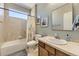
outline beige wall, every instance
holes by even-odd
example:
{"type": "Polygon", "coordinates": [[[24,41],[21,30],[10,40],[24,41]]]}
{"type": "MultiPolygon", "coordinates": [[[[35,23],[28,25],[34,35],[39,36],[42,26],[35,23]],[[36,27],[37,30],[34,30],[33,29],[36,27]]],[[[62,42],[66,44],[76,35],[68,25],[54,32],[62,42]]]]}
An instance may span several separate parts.
{"type": "MultiPolygon", "coordinates": [[[[4,32],[3,34],[4,28],[4,12],[3,10],[2,15],[0,15],[0,43],[4,42],[4,37],[3,39],[4,35],[4,32]]],[[[0,4],[0,7],[4,7],[4,4],[0,4]]]]}
{"type": "Polygon", "coordinates": [[[35,14],[35,5],[31,10],[31,16],[35,16],[36,12],[35,14]]]}
{"type": "Polygon", "coordinates": [[[4,30],[4,21],[2,20],[4,20],[3,16],[0,16],[0,43],[4,42],[4,37],[3,39],[4,36],[4,32],[3,34],[4,30]]]}

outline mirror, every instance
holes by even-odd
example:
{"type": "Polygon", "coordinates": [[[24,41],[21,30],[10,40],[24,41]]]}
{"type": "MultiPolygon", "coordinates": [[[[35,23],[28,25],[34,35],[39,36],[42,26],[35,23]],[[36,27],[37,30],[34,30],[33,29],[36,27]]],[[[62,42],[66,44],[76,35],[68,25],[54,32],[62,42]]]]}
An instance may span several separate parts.
{"type": "Polygon", "coordinates": [[[56,8],[56,9],[52,11],[52,29],[55,30],[72,30],[73,28],[73,15],[72,4],[66,4],[58,8],[56,8]]]}

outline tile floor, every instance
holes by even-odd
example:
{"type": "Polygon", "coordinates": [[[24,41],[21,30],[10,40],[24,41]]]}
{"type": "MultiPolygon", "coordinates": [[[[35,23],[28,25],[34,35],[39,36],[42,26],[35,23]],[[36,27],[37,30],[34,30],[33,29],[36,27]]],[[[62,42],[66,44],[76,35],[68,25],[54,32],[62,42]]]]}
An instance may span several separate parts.
{"type": "Polygon", "coordinates": [[[25,50],[20,50],[22,51],[19,51],[9,55],[7,56],[27,56],[27,54],[25,50]]]}

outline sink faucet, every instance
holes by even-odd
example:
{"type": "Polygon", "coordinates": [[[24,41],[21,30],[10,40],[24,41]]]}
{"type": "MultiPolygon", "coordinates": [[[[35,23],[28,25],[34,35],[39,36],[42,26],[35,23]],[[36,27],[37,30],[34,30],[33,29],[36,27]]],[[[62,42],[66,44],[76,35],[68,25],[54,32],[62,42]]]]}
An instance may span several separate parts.
{"type": "Polygon", "coordinates": [[[67,34],[65,39],[68,41],[70,41],[71,40],[71,36],[68,34],[67,34]]]}
{"type": "Polygon", "coordinates": [[[60,39],[60,37],[58,33],[55,33],[54,36],[56,39],[60,39]]]}

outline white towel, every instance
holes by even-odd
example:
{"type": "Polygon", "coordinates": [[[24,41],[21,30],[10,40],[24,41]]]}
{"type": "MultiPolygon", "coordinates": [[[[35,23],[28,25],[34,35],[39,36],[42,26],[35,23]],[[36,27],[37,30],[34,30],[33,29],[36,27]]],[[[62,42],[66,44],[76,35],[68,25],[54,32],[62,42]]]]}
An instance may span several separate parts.
{"type": "Polygon", "coordinates": [[[77,15],[73,23],[73,30],[77,30],[77,26],[75,24],[79,23],[79,15],[77,15]]]}
{"type": "Polygon", "coordinates": [[[75,24],[79,23],[79,15],[75,17],[77,18],[74,20],[74,24],[75,24]]]}

